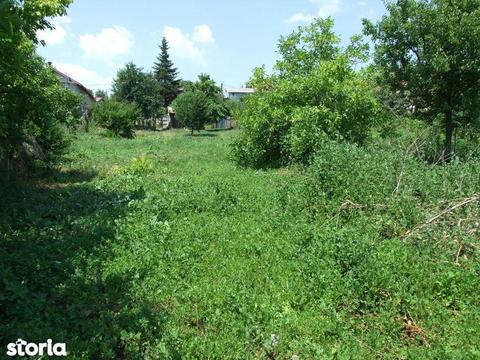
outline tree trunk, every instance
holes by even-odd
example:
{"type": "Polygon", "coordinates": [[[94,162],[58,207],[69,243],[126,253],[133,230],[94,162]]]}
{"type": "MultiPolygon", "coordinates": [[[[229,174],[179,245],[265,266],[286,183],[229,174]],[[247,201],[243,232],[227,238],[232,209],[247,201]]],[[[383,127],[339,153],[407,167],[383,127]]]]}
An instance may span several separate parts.
{"type": "Polygon", "coordinates": [[[85,121],[85,132],[88,133],[89,131],[89,122],[90,124],[89,118],[86,118],[85,121]]]}
{"type": "Polygon", "coordinates": [[[5,167],[6,165],[5,171],[6,169],[5,177],[7,182],[10,181],[11,175],[11,173],[13,169],[13,155],[11,151],[9,150],[7,150],[5,155],[4,157],[5,167]]]}
{"type": "Polygon", "coordinates": [[[444,154],[443,156],[444,162],[449,162],[453,154],[452,153],[452,142],[454,126],[452,114],[452,110],[449,109],[445,114],[445,139],[444,154]]]}

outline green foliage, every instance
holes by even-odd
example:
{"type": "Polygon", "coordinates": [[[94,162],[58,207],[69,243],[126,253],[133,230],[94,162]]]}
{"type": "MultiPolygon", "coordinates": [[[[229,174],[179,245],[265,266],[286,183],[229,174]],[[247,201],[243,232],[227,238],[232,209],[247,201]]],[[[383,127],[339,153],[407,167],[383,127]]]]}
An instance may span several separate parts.
{"type": "Polygon", "coordinates": [[[254,68],[252,72],[252,75],[250,79],[247,83],[247,87],[250,88],[256,89],[258,91],[263,90],[267,90],[271,87],[271,83],[274,79],[273,78],[268,76],[266,70],[265,65],[262,65],[264,66],[254,68]]]}
{"type": "Polygon", "coordinates": [[[108,97],[108,93],[104,90],[99,89],[95,91],[95,97],[104,98],[102,99],[107,99],[108,97]]]}
{"type": "Polygon", "coordinates": [[[168,43],[165,37],[163,37],[160,47],[161,52],[158,56],[157,61],[154,65],[154,76],[158,83],[160,88],[160,94],[163,101],[163,107],[165,108],[170,105],[179,93],[180,80],[178,78],[178,72],[170,58],[168,51],[169,49],[168,43]]]}
{"type": "Polygon", "coordinates": [[[440,167],[421,163],[396,146],[358,145],[326,141],[308,169],[294,167],[262,171],[237,167],[228,160],[226,151],[236,131],[217,131],[193,141],[182,130],[165,132],[139,132],[134,140],[102,137],[95,133],[79,134],[61,171],[33,186],[0,187],[0,264],[0,342],[4,344],[27,335],[29,341],[41,342],[49,338],[67,343],[68,357],[104,359],[238,358],[315,359],[376,359],[381,358],[444,359],[477,358],[480,350],[479,257],[479,200],[452,209],[423,227],[432,218],[480,192],[480,164],[476,159],[440,167]]]}
{"type": "Polygon", "coordinates": [[[2,125],[0,129],[0,158],[6,159],[8,165],[12,166],[8,171],[14,170],[20,172],[25,170],[37,161],[39,165],[49,166],[61,155],[67,144],[67,136],[66,129],[74,127],[80,117],[79,110],[81,99],[72,92],[61,85],[49,67],[44,63],[43,59],[33,54],[24,62],[24,69],[29,76],[28,78],[19,78],[15,84],[0,100],[0,117],[2,125]]]}
{"type": "Polygon", "coordinates": [[[134,102],[140,98],[144,94],[141,94],[141,85],[144,79],[144,74],[141,68],[137,66],[132,62],[128,62],[123,69],[118,70],[117,74],[112,86],[112,90],[113,96],[116,100],[121,101],[130,102],[134,102]]]}
{"type": "Polygon", "coordinates": [[[79,109],[82,100],[79,96],[60,84],[49,68],[44,68],[44,78],[38,90],[38,94],[34,98],[30,99],[29,109],[33,110],[28,115],[30,126],[28,136],[38,144],[44,155],[43,161],[50,166],[64,151],[69,142],[68,137],[67,130],[73,130],[80,116],[79,109]]]}
{"type": "Polygon", "coordinates": [[[9,175],[13,170],[19,171],[33,159],[48,165],[61,152],[66,142],[64,135],[65,127],[73,124],[77,117],[76,109],[80,104],[76,96],[62,88],[55,77],[42,59],[35,54],[36,31],[52,27],[46,18],[64,14],[70,0],[35,0],[24,2],[5,0],[0,3],[0,73],[0,162],[9,175]]]}
{"type": "Polygon", "coordinates": [[[194,90],[195,83],[193,81],[187,80],[181,80],[180,82],[180,86],[183,92],[192,91],[194,90]]]}
{"type": "Polygon", "coordinates": [[[190,128],[193,134],[193,130],[199,130],[203,129],[205,124],[206,124],[211,120],[208,105],[208,97],[202,92],[195,90],[180,94],[174,101],[172,105],[176,112],[176,117],[179,121],[181,125],[190,128]]]}
{"type": "Polygon", "coordinates": [[[135,123],[138,119],[140,115],[140,112],[137,106],[133,103],[127,103],[109,99],[96,105],[93,110],[93,118],[94,122],[107,129],[112,134],[116,136],[120,136],[129,138],[133,136],[135,123]]]}
{"type": "Polygon", "coordinates": [[[154,171],[154,163],[152,159],[153,158],[147,155],[149,154],[142,154],[141,156],[133,158],[131,162],[124,170],[125,173],[129,173],[137,175],[146,174],[154,171]]]}
{"type": "Polygon", "coordinates": [[[160,94],[160,88],[152,73],[145,73],[142,81],[140,85],[140,93],[139,98],[135,101],[138,105],[141,111],[143,119],[155,119],[159,117],[165,113],[165,109],[162,106],[162,100],[160,94]]]}
{"type": "Polygon", "coordinates": [[[152,74],[143,72],[143,69],[130,62],[123,68],[119,70],[113,84],[113,97],[117,100],[136,104],[140,110],[143,124],[147,121],[151,120],[150,127],[154,128],[155,120],[159,115],[164,113],[162,106],[162,98],[159,84],[157,83],[152,74]]]}
{"type": "MultiPolygon", "coordinates": [[[[53,28],[47,19],[57,16],[65,15],[66,9],[72,2],[72,0],[32,0],[23,2],[15,0],[2,0],[0,7],[0,16],[3,20],[0,26],[0,37],[1,47],[9,44],[11,46],[18,42],[23,42],[28,39],[37,43],[36,36],[37,31],[48,28],[53,28]]],[[[13,67],[19,64],[14,63],[9,65],[13,67]]],[[[6,63],[1,65],[8,65],[6,63]]]]}
{"type": "Polygon", "coordinates": [[[221,88],[217,86],[214,80],[207,74],[202,73],[198,76],[198,80],[191,84],[185,83],[190,90],[203,92],[207,99],[207,108],[208,116],[211,122],[215,122],[219,120],[224,118],[230,114],[228,105],[227,105],[222,92],[221,88]]]}
{"type": "Polygon", "coordinates": [[[306,27],[302,27],[288,37],[281,37],[279,51],[283,57],[276,65],[277,73],[267,77],[263,68],[257,68],[250,82],[258,91],[245,101],[245,108],[240,115],[240,122],[243,132],[234,145],[233,150],[234,156],[241,165],[258,166],[285,164],[293,160],[307,163],[326,139],[345,140],[361,144],[367,139],[371,126],[382,121],[383,114],[374,94],[372,83],[364,76],[354,71],[353,66],[363,53],[364,47],[357,38],[345,51],[338,46],[339,40],[332,32],[333,21],[328,19],[317,21],[306,27]]]}
{"type": "Polygon", "coordinates": [[[276,67],[282,76],[286,77],[303,76],[307,76],[321,64],[326,61],[330,61],[335,59],[341,54],[340,43],[340,38],[332,31],[334,24],[333,18],[318,19],[309,25],[300,28],[287,36],[281,36],[278,45],[278,51],[282,58],[277,62],[276,67]]]}
{"type": "Polygon", "coordinates": [[[476,0],[459,1],[439,0],[402,0],[386,2],[388,13],[375,25],[364,19],[364,32],[372,37],[376,47],[375,61],[382,74],[382,84],[393,91],[397,91],[408,99],[411,105],[415,106],[417,116],[431,123],[439,115],[443,115],[445,144],[444,155],[447,159],[451,156],[453,132],[456,127],[466,125],[478,125],[480,106],[480,89],[478,85],[480,78],[480,65],[478,61],[480,54],[480,1],[476,0]]]}

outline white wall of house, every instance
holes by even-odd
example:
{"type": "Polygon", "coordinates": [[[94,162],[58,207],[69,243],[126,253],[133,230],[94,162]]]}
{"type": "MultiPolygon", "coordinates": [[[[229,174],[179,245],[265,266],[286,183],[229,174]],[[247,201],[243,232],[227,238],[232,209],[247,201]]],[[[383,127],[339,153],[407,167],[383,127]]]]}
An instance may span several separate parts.
{"type": "Polygon", "coordinates": [[[239,100],[246,96],[255,92],[255,90],[250,88],[240,88],[236,89],[232,88],[225,88],[224,92],[225,96],[225,98],[227,98],[231,100],[239,100]]]}
{"type": "Polygon", "coordinates": [[[228,98],[231,100],[239,100],[249,94],[243,93],[228,93],[228,98]]]}
{"type": "Polygon", "coordinates": [[[65,76],[55,71],[55,74],[59,80],[61,84],[75,93],[81,96],[83,100],[81,106],[80,104],[80,109],[82,113],[86,113],[90,109],[93,107],[95,101],[92,95],[86,92],[84,88],[70,78],[65,76]]]}

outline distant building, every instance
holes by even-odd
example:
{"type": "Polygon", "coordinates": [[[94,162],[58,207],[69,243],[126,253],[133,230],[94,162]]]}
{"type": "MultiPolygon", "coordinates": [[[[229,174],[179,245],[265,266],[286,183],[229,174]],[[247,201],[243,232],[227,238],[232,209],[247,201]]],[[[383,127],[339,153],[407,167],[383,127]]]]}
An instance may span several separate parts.
{"type": "Polygon", "coordinates": [[[83,99],[80,109],[83,115],[88,116],[92,107],[96,102],[97,100],[94,95],[92,91],[87,88],[82,84],[74,79],[55,68],[55,67],[51,66],[55,74],[59,80],[61,84],[75,93],[80,95],[83,99]]]}
{"type": "Polygon", "coordinates": [[[226,99],[235,100],[239,100],[242,98],[255,92],[255,90],[251,88],[224,88],[224,96],[226,99]]]}

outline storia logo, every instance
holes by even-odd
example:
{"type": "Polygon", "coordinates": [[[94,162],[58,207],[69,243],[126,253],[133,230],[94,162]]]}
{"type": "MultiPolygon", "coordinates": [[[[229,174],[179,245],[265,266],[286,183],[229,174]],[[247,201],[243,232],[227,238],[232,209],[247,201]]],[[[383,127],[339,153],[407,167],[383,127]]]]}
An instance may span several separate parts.
{"type": "Polygon", "coordinates": [[[9,343],[7,346],[7,356],[35,356],[39,355],[58,356],[67,356],[66,347],[66,343],[57,343],[53,344],[52,339],[48,339],[46,343],[28,343],[26,340],[19,339],[14,343],[9,343]]]}

